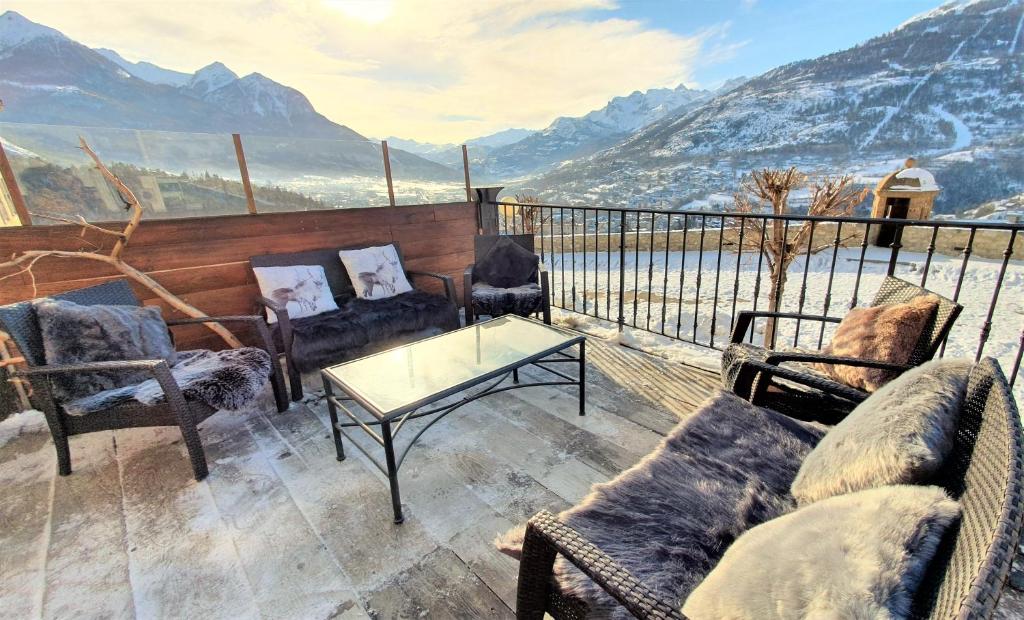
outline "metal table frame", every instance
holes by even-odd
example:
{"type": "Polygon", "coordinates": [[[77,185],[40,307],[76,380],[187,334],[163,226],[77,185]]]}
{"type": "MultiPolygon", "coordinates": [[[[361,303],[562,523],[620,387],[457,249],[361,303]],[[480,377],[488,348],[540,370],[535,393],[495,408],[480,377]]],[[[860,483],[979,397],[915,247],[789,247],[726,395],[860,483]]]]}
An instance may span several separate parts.
{"type": "Polygon", "coordinates": [[[541,386],[574,385],[579,388],[579,416],[585,415],[585,380],[586,338],[582,334],[564,344],[550,348],[469,380],[385,414],[361,397],[357,390],[330,374],[329,368],[321,371],[338,461],[343,461],[346,457],[342,441],[342,435],[362,452],[389,480],[395,524],[403,523],[403,518],[398,478],[398,471],[412,447],[428,428],[454,410],[485,396],[519,388],[541,386]],[[406,422],[426,416],[436,416],[418,431],[401,453],[396,456],[394,441],[406,422]],[[384,463],[352,439],[346,429],[358,426],[384,449],[384,463]],[[555,376],[559,380],[520,382],[519,369],[529,365],[535,366],[555,376]],[[423,408],[461,392],[489,382],[483,389],[466,395],[454,402],[427,409],[423,408]],[[578,365],[578,379],[547,365],[559,363],[573,363],[578,365]],[[355,402],[372,415],[374,420],[361,420],[343,401],[355,402]],[[579,346],[578,356],[573,357],[565,350],[579,346]],[[352,421],[339,422],[339,411],[352,421]],[[344,397],[335,396],[335,388],[344,393],[344,397]],[[513,384],[502,385],[511,375],[513,384]],[[372,427],[379,427],[379,433],[372,427]]]}

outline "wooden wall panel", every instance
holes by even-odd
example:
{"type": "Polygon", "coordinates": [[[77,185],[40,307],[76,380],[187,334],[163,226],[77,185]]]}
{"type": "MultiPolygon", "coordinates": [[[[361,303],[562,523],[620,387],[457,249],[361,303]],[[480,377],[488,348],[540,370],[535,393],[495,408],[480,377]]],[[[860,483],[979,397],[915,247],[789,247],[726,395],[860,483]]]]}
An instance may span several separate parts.
{"type": "MultiPolygon", "coordinates": [[[[254,299],[258,292],[247,258],[253,255],[370,243],[399,242],[410,269],[437,272],[454,277],[461,296],[463,268],[473,260],[473,237],[476,232],[476,211],[471,202],[385,208],[353,209],[161,220],[143,220],[124,256],[128,263],[148,273],[169,290],[209,314],[251,314],[254,310],[254,299]]],[[[36,293],[28,274],[0,281],[0,305],[101,283],[122,276],[107,266],[97,262],[53,258],[40,261],[34,269],[36,293]]],[[[8,257],[25,250],[48,249],[75,250],[90,247],[87,243],[111,243],[94,233],[87,233],[83,243],[79,227],[63,225],[0,229],[0,256],[8,257]]],[[[175,328],[176,341],[183,348],[219,346],[218,338],[202,326],[175,328]]],[[[180,316],[142,287],[133,286],[145,304],[162,305],[168,318],[180,316]]],[[[430,281],[423,280],[424,288],[434,288],[430,281]]],[[[104,226],[115,229],[121,226],[115,223],[104,226]]]]}

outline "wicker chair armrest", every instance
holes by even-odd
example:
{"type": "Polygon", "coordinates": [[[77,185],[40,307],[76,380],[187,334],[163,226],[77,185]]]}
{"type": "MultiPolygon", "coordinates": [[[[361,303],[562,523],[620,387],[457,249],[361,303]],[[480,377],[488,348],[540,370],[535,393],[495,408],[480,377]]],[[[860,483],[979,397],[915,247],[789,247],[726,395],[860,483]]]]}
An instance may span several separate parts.
{"type": "Polygon", "coordinates": [[[757,360],[742,360],[737,372],[733,390],[735,394],[756,405],[772,407],[766,392],[773,378],[781,378],[837,396],[858,404],[867,398],[869,394],[846,385],[811,373],[807,373],[757,360]]]}
{"type": "Polygon", "coordinates": [[[826,363],[834,365],[840,365],[906,371],[912,367],[908,365],[892,363],[883,361],[843,356],[835,356],[826,354],[772,351],[764,361],[770,364],[777,364],[781,362],[791,361],[807,363],[826,363]]]}
{"type": "Polygon", "coordinates": [[[407,270],[406,273],[410,278],[423,277],[427,277],[440,280],[444,286],[445,294],[448,300],[457,305],[457,295],[453,277],[446,275],[427,271],[407,270]]]}
{"type": "Polygon", "coordinates": [[[655,593],[624,568],[569,526],[562,523],[548,511],[541,511],[528,521],[520,567],[519,588],[517,595],[517,617],[522,618],[542,618],[550,593],[552,567],[556,554],[560,554],[582,571],[637,618],[648,618],[686,620],[677,608],[659,599],[655,593]]]}
{"type": "Polygon", "coordinates": [[[167,365],[165,360],[154,359],[152,360],[124,360],[91,362],[56,366],[52,365],[37,366],[16,370],[17,374],[28,376],[43,376],[84,372],[119,370],[128,370],[137,371],[142,370],[151,371],[161,364],[167,365]]]}
{"type": "Polygon", "coordinates": [[[730,342],[734,344],[742,342],[744,336],[749,329],[754,319],[761,318],[799,319],[803,321],[839,323],[842,319],[821,315],[815,315],[795,313],[774,312],[766,311],[741,311],[737,316],[730,342]]]}

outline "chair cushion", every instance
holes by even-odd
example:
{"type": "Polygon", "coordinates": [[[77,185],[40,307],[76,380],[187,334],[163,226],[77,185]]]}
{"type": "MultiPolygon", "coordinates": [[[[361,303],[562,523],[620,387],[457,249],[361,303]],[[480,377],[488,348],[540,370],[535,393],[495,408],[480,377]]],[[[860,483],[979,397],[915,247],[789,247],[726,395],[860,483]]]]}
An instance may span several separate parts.
{"type": "Polygon", "coordinates": [[[379,342],[407,333],[432,328],[451,329],[458,326],[458,311],[446,297],[415,290],[381,300],[351,299],[336,311],[294,321],[292,355],[296,365],[301,372],[308,372],[350,359],[352,354],[370,343],[379,342]]]}
{"type": "MultiPolygon", "coordinates": [[[[746,529],[792,510],[795,506],[787,491],[801,461],[822,436],[823,429],[753,405],[723,390],[706,401],[694,416],[678,425],[649,456],[608,483],[598,484],[581,503],[558,516],[654,590],[664,600],[679,605],[713,567],[729,544],[746,529]]],[[[584,574],[560,557],[555,564],[556,581],[563,594],[584,600],[591,609],[625,618],[630,616],[584,574]]],[[[518,528],[497,542],[499,549],[515,558],[521,549],[523,530],[518,528]]]]}
{"type": "Polygon", "coordinates": [[[939,359],[908,371],[871,395],[830,431],[804,461],[792,486],[792,494],[802,506],[833,496],[889,484],[912,484],[926,482],[942,465],[952,447],[972,363],[966,360],[945,360],[939,359]]]}
{"type": "Polygon", "coordinates": [[[476,261],[473,272],[475,279],[497,288],[512,289],[532,282],[536,283],[539,263],[539,257],[507,238],[503,237],[498,239],[487,253],[476,261]]]}
{"type": "Polygon", "coordinates": [[[528,316],[541,310],[543,306],[542,290],[538,284],[532,282],[512,288],[498,288],[484,282],[477,282],[472,285],[472,305],[475,313],[479,315],[488,315],[496,317],[508,314],[515,314],[521,316],[528,316]]]}
{"type": "MultiPolygon", "coordinates": [[[[269,354],[259,348],[241,348],[219,351],[197,350],[178,353],[179,360],[170,370],[186,400],[204,403],[215,409],[239,410],[256,398],[265,386],[271,373],[271,362],[269,354]]],[[[147,378],[139,383],[103,391],[66,403],[64,407],[69,415],[80,416],[127,404],[155,405],[166,402],[165,393],[154,378],[147,378]]]]}
{"type": "MultiPolygon", "coordinates": [[[[253,271],[262,295],[267,298],[284,305],[288,311],[289,319],[308,317],[331,311],[338,308],[328,284],[324,268],[318,265],[298,265],[294,266],[253,267],[253,271]]],[[[277,319],[276,314],[267,309],[268,323],[275,323],[277,319]]]]}
{"type": "MultiPolygon", "coordinates": [[[[41,299],[33,302],[43,341],[46,364],[59,366],[92,362],[161,359],[173,365],[177,359],[167,326],[162,317],[160,308],[155,306],[81,305],[70,301],[54,299],[41,299]]],[[[59,401],[71,400],[106,390],[136,383],[148,376],[145,372],[116,370],[110,371],[54,375],[52,383],[54,396],[59,401]]]]}
{"type": "Polygon", "coordinates": [[[413,290],[406,276],[396,249],[392,244],[351,250],[340,250],[339,256],[352,283],[357,298],[369,300],[378,300],[387,298],[413,290]]]}
{"type": "MultiPolygon", "coordinates": [[[[907,364],[910,360],[926,325],[932,320],[938,308],[939,298],[934,295],[924,295],[903,303],[851,309],[837,328],[830,343],[824,350],[827,354],[901,364],[907,364]]],[[[834,379],[856,388],[871,392],[876,390],[900,373],[892,370],[817,363],[816,367],[834,379]]]]}
{"type": "Polygon", "coordinates": [[[728,550],[715,568],[688,598],[681,612],[693,620],[736,618],[791,620],[810,618],[906,618],[910,614],[913,597],[945,531],[959,515],[959,506],[940,487],[888,486],[825,500],[755,527],[738,539],[728,550]]]}

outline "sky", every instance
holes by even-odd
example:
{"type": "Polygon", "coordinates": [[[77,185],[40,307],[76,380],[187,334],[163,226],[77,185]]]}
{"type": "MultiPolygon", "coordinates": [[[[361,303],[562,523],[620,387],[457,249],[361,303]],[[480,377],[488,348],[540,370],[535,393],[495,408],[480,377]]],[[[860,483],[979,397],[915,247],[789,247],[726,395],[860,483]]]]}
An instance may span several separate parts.
{"type": "Polygon", "coordinates": [[[940,0],[203,0],[0,0],[0,10],[12,9],[92,47],[109,47],[131,61],[144,60],[187,73],[219,60],[241,76],[255,71],[302,91],[321,113],[370,137],[394,136],[433,142],[457,142],[511,127],[543,128],[558,116],[577,116],[601,107],[612,97],[657,87],[715,87],[731,77],[755,75],[785,63],[844,49],[892,29],[910,17],[940,4],[940,0]]]}

